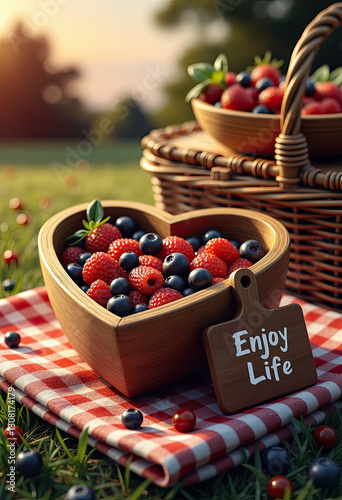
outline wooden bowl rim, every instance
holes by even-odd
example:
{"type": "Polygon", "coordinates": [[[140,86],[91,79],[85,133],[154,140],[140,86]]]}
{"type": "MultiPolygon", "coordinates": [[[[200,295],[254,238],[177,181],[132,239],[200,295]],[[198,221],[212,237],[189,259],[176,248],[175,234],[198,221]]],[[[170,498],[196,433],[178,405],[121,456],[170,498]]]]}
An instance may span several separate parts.
{"type": "MultiPolygon", "coordinates": [[[[193,296],[184,297],[181,302],[177,301],[149,311],[147,316],[146,311],[125,317],[120,317],[110,312],[87,296],[66,273],[57,256],[53,243],[54,236],[59,224],[67,218],[81,212],[85,212],[89,204],[83,203],[63,210],[50,217],[42,226],[38,235],[38,243],[39,255],[48,271],[58,284],[73,300],[77,300],[80,306],[87,310],[91,309],[97,317],[111,328],[115,328],[119,325],[133,325],[142,321],[158,317],[168,312],[186,308],[193,302],[205,301],[210,296],[225,288],[230,288],[229,279],[198,292],[193,296]],[[59,277],[61,273],[65,273],[62,280],[59,277]]],[[[200,218],[212,215],[230,215],[243,218],[248,217],[263,223],[272,231],[275,236],[279,234],[279,243],[274,245],[261,260],[253,265],[255,275],[262,272],[271,264],[276,263],[288,249],[290,244],[290,238],[287,230],[279,221],[268,215],[253,210],[236,208],[210,208],[190,211],[179,215],[172,215],[151,205],[143,203],[118,200],[105,200],[101,201],[103,208],[127,208],[151,214],[171,225],[175,223],[186,221],[190,218],[200,218]]]]}
{"type": "MultiPolygon", "coordinates": [[[[228,117],[251,118],[255,120],[262,121],[271,120],[280,122],[280,114],[260,114],[244,111],[233,110],[222,108],[218,108],[213,105],[206,102],[199,98],[192,98],[191,101],[191,105],[208,111],[211,110],[215,114],[228,117]]],[[[311,121],[326,121],[331,119],[332,121],[342,120],[342,112],[340,113],[335,113],[320,115],[305,115],[301,116],[301,120],[310,122],[311,121]]]]}

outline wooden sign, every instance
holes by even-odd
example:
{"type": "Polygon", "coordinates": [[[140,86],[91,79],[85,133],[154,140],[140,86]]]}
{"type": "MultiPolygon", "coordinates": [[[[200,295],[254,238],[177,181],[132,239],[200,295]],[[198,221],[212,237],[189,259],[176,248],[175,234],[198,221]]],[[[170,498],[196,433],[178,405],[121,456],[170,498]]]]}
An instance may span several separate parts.
{"type": "Polygon", "coordinates": [[[230,282],[236,300],[238,311],[236,317],[229,321],[209,327],[204,332],[204,340],[212,379],[219,406],[222,412],[230,414],[286,394],[291,393],[315,384],[317,380],[317,375],[302,310],[298,304],[292,304],[271,310],[265,309],[259,301],[256,278],[250,269],[239,269],[231,275],[230,282]]]}

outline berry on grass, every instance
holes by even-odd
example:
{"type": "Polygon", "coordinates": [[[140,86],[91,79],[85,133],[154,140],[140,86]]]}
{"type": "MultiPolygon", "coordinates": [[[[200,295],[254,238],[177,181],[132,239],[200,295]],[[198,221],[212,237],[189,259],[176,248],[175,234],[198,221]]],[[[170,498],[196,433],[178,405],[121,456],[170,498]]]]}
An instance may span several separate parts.
{"type": "Polygon", "coordinates": [[[108,284],[102,280],[98,279],[92,283],[86,292],[87,295],[100,305],[105,307],[112,296],[112,293],[110,288],[108,284]]]}
{"type": "Polygon", "coordinates": [[[22,210],[24,207],[23,203],[21,199],[17,197],[14,197],[9,200],[9,208],[12,210],[22,210]]]}
{"type": "Polygon", "coordinates": [[[140,428],[143,422],[143,415],[140,410],[133,408],[128,408],[128,409],[124,411],[121,417],[121,421],[124,426],[128,429],[133,430],[140,428]]]}
{"type": "Polygon", "coordinates": [[[331,489],[335,488],[340,485],[341,477],[341,469],[337,463],[331,459],[327,457],[319,457],[311,463],[308,469],[308,473],[309,477],[313,480],[313,486],[320,488],[327,488],[331,489]]]}
{"type": "Polygon", "coordinates": [[[232,264],[236,259],[240,257],[239,251],[237,250],[235,246],[226,239],[221,237],[222,238],[216,238],[209,240],[205,246],[205,252],[210,253],[215,255],[225,262],[228,265],[232,264]]]}
{"type": "Polygon", "coordinates": [[[190,269],[191,271],[197,268],[203,268],[209,270],[213,277],[221,277],[226,278],[228,271],[227,266],[224,261],[215,255],[207,252],[203,252],[202,254],[198,255],[194,258],[190,264],[190,269]]]}
{"type": "Polygon", "coordinates": [[[290,468],[290,456],[288,452],[284,448],[280,446],[272,446],[263,450],[260,455],[262,468],[266,470],[271,476],[285,475],[289,472],[290,468]]]}
{"type": "Polygon", "coordinates": [[[5,436],[10,444],[14,442],[15,446],[19,446],[22,442],[22,438],[24,434],[23,430],[18,426],[17,425],[13,426],[12,425],[7,427],[3,430],[4,437],[5,436]]]}
{"type": "Polygon", "coordinates": [[[122,254],[126,252],[134,252],[138,257],[142,253],[139,247],[139,242],[131,238],[121,238],[116,240],[111,243],[108,249],[108,254],[112,257],[118,262],[122,254]]]}
{"type": "Polygon", "coordinates": [[[140,292],[150,297],[153,293],[164,285],[164,279],[162,273],[156,269],[148,266],[138,266],[131,271],[128,278],[130,283],[131,287],[140,292]]]}
{"type": "Polygon", "coordinates": [[[150,310],[160,306],[173,302],[183,297],[183,295],[178,291],[174,289],[170,288],[159,288],[150,298],[148,306],[150,310]]]}
{"type": "Polygon", "coordinates": [[[15,280],[11,279],[5,279],[2,283],[2,287],[4,291],[11,291],[15,288],[16,284],[15,280]]]}
{"type": "Polygon", "coordinates": [[[79,484],[72,486],[67,492],[64,498],[64,500],[96,500],[96,497],[94,492],[91,488],[84,484],[79,484]]]}
{"type": "Polygon", "coordinates": [[[33,449],[22,450],[17,456],[16,459],[16,469],[18,473],[25,477],[33,477],[39,474],[41,470],[43,464],[43,460],[41,454],[37,451],[33,449]]]}
{"type": "Polygon", "coordinates": [[[290,499],[293,492],[293,486],[291,482],[287,477],[280,475],[272,477],[268,482],[267,487],[267,492],[270,498],[275,499],[282,499],[284,496],[286,491],[289,490],[290,494],[290,499]]]}
{"type": "Polygon", "coordinates": [[[14,331],[7,331],[4,338],[5,343],[8,347],[13,348],[17,347],[20,343],[21,339],[21,337],[19,333],[14,331]]]}
{"type": "Polygon", "coordinates": [[[122,317],[130,315],[132,313],[133,305],[132,301],[129,296],[123,294],[119,294],[114,296],[109,299],[107,305],[107,309],[111,312],[117,315],[122,317]]]}
{"type": "Polygon", "coordinates": [[[90,285],[90,284],[99,279],[103,280],[109,285],[115,278],[120,277],[126,277],[127,275],[116,260],[109,255],[103,252],[95,252],[85,263],[83,267],[83,278],[85,283],[90,285]]]}
{"type": "Polygon", "coordinates": [[[3,260],[9,267],[12,262],[16,265],[18,265],[19,257],[19,255],[17,251],[13,250],[6,250],[3,255],[3,260]]]}
{"type": "Polygon", "coordinates": [[[337,434],[335,430],[331,427],[327,425],[321,425],[314,431],[313,436],[319,448],[323,447],[323,450],[328,451],[332,449],[336,445],[337,441],[337,434]]]}

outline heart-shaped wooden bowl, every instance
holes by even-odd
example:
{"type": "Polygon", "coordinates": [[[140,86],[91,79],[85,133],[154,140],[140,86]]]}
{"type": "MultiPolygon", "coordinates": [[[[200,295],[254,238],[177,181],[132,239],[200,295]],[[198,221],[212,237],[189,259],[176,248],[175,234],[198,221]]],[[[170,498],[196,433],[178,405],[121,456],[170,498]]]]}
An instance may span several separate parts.
{"type": "MultiPolygon", "coordinates": [[[[81,227],[86,211],[87,203],[59,212],[48,220],[41,229],[38,240],[42,272],[52,306],[63,330],[73,347],[95,372],[128,397],[134,397],[207,369],[207,364],[202,335],[206,327],[228,320],[234,316],[236,307],[227,280],[190,296],[152,310],[121,318],[113,314],[90,299],[70,278],[59,261],[59,257],[65,245],[65,238],[81,227]]],[[[157,232],[163,238],[169,235],[188,236],[192,235],[201,236],[209,229],[217,229],[225,237],[243,242],[248,239],[257,239],[267,251],[266,255],[251,268],[256,276],[261,301],[266,308],[278,307],[284,288],[289,256],[289,236],[284,226],[269,216],[249,210],[224,208],[199,210],[176,216],[171,215],[148,205],[129,201],[102,201],[105,217],[110,216],[112,221],[122,215],[132,216],[144,231],[157,232]]]]}

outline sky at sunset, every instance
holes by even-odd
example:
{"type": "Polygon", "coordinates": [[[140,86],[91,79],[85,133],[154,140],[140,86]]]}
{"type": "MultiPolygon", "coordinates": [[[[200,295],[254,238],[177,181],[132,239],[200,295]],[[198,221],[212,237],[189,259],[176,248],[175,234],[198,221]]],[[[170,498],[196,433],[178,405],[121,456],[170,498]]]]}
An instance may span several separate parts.
{"type": "Polygon", "coordinates": [[[153,19],[154,15],[167,0],[1,0],[0,11],[0,37],[8,36],[18,20],[22,20],[28,33],[35,35],[47,34],[51,44],[51,64],[55,69],[75,64],[81,71],[82,77],[73,89],[88,107],[95,110],[106,109],[116,101],[130,92],[148,109],[156,108],[162,101],[161,87],[175,76],[176,62],[186,46],[191,45],[195,39],[191,26],[185,24],[176,29],[169,30],[158,27],[153,19]]]}

